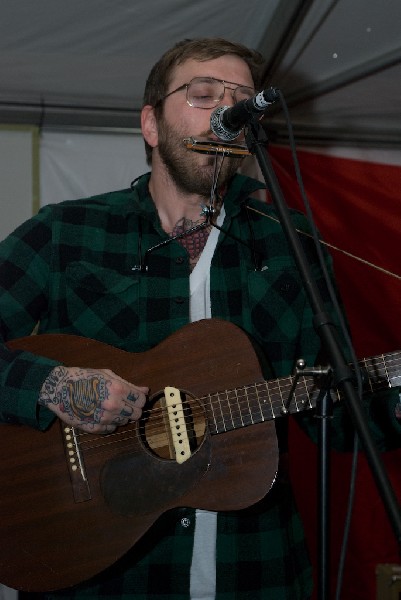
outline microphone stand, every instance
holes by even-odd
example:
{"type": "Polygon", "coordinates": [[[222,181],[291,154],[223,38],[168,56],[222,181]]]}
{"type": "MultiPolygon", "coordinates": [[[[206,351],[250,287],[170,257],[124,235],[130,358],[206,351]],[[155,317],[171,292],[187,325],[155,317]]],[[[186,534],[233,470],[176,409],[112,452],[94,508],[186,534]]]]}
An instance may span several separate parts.
{"type": "MultiPolygon", "coordinates": [[[[364,450],[371,470],[395,534],[397,542],[401,545],[401,514],[398,502],[383,465],[368,425],[366,416],[352,381],[352,372],[345,359],[338,339],[336,329],[325,309],[318,287],[312,276],[311,271],[299,238],[291,220],[289,210],[286,204],[266,148],[268,142],[266,134],[259,121],[255,116],[251,115],[246,128],[246,142],[250,153],[256,156],[284,232],[291,248],[313,311],[315,329],[320,338],[322,346],[329,361],[333,378],[333,385],[341,391],[364,450]]],[[[328,552],[328,536],[329,528],[327,523],[328,477],[328,420],[331,410],[328,405],[329,393],[325,393],[322,399],[319,440],[321,448],[319,489],[322,500],[320,508],[320,562],[322,573],[318,573],[319,579],[319,600],[327,599],[329,573],[327,556],[328,552]]]]}

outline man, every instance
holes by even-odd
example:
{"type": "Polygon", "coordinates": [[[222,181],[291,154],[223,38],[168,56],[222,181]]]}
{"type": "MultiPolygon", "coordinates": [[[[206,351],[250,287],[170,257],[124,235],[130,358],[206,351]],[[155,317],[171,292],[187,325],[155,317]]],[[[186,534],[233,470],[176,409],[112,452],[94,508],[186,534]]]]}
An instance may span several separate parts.
{"type": "MultiPolygon", "coordinates": [[[[261,56],[239,45],[218,39],[185,40],[167,52],[153,68],[147,83],[142,114],[142,129],[152,173],[139,178],[128,190],[47,207],[1,244],[1,330],[4,341],[27,334],[39,323],[39,333],[56,332],[85,335],[136,353],[149,350],[188,322],[215,316],[240,326],[263,350],[266,378],[287,376],[300,356],[312,365],[320,348],[312,323],[312,313],[282,231],[270,207],[251,198],[261,183],[235,174],[242,160],[193,152],[183,141],[190,137],[213,140],[210,128],[210,114],[217,105],[231,105],[254,94],[260,84],[261,56]],[[211,203],[210,214],[203,208],[211,203]]],[[[263,500],[245,510],[217,513],[182,508],[163,516],[123,560],[89,581],[47,597],[166,599],[309,599],[312,579],[300,522],[294,506],[287,478],[283,475],[263,500]]],[[[126,381],[111,371],[63,366],[54,361],[24,353],[15,355],[4,347],[2,357],[2,418],[45,429],[55,417],[87,432],[110,434],[122,425],[140,418],[148,390],[147,381],[126,381]]],[[[332,311],[324,281],[308,236],[302,240],[328,310],[332,311]]],[[[301,215],[292,213],[298,229],[308,231],[307,223],[301,215]]],[[[280,448],[285,452],[285,435],[278,429],[280,448]]],[[[388,426],[398,427],[389,410],[388,426]]]]}

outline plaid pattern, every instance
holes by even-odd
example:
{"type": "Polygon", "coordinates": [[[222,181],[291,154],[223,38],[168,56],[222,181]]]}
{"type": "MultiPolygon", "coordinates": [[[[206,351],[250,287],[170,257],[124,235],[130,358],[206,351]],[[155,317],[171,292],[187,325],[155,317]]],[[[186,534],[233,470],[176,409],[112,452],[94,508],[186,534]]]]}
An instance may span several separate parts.
{"type": "MultiPolygon", "coordinates": [[[[20,227],[0,245],[1,318],[0,335],[5,340],[30,334],[39,320],[39,332],[63,332],[91,337],[125,349],[140,352],[148,349],[188,322],[189,308],[189,262],[185,249],[176,241],[146,252],[167,239],[147,190],[148,175],[137,182],[134,193],[130,190],[107,194],[84,201],[71,201],[43,208],[38,215],[20,227]],[[147,254],[148,273],[132,270],[147,254]]],[[[244,242],[245,246],[228,235],[221,234],[211,271],[212,316],[230,320],[243,327],[267,352],[276,375],[288,375],[299,352],[309,361],[315,357],[318,346],[296,269],[281,231],[280,225],[244,208],[244,202],[261,183],[236,175],[225,199],[226,217],[224,229],[244,242]],[[264,269],[255,273],[250,243],[252,235],[264,269]]],[[[53,361],[23,354],[17,359],[4,350],[0,357],[1,375],[0,382],[4,392],[0,409],[5,420],[14,418],[27,424],[42,427],[47,425],[50,417],[45,409],[39,411],[39,422],[36,415],[37,390],[54,365],[53,361]]],[[[273,212],[260,202],[250,200],[250,205],[268,213],[273,212]]],[[[295,215],[296,225],[306,227],[302,217],[295,215]]]]}
{"type": "MultiPolygon", "coordinates": [[[[0,245],[1,318],[0,331],[3,341],[29,334],[39,321],[39,332],[62,332],[95,338],[130,351],[145,351],[189,321],[189,261],[185,249],[175,241],[159,246],[169,238],[162,229],[148,190],[148,174],[137,181],[136,188],[43,208],[38,215],[20,227],[0,245]],[[133,269],[145,259],[149,269],[145,274],[133,269]]],[[[226,217],[211,267],[212,316],[232,321],[250,334],[267,354],[266,375],[287,376],[300,355],[311,365],[320,346],[312,324],[312,314],[286,241],[277,222],[261,215],[274,216],[272,208],[249,197],[261,184],[237,174],[224,198],[226,217]],[[261,265],[255,272],[254,250],[261,265]]],[[[241,512],[219,514],[217,546],[217,600],[296,600],[309,598],[311,590],[311,575],[301,525],[292,501],[288,483],[280,482],[260,504],[241,512]]],[[[194,529],[194,510],[182,509],[164,515],[125,558],[90,582],[64,592],[48,594],[48,598],[93,598],[151,600],[164,599],[185,600],[189,599],[189,575],[194,529]]],[[[36,406],[38,390],[55,363],[26,353],[12,354],[3,347],[0,354],[1,412],[4,421],[16,420],[40,428],[46,427],[52,418],[48,410],[36,406]]],[[[309,237],[303,237],[303,243],[325,300],[327,296],[309,237]]],[[[308,230],[307,222],[295,211],[292,218],[299,229],[308,230]]]]}

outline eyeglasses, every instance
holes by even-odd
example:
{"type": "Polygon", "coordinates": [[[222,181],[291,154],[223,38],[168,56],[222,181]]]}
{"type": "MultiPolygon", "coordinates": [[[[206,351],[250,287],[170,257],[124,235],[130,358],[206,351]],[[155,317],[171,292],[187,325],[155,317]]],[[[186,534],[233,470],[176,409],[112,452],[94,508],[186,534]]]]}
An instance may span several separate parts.
{"type": "Polygon", "coordinates": [[[255,90],[251,87],[236,84],[237,83],[216,79],[212,77],[195,77],[189,83],[185,83],[163,97],[157,104],[163,101],[170,96],[181,90],[186,89],[186,101],[192,107],[206,109],[215,107],[224,98],[226,88],[232,90],[232,98],[236,103],[250,98],[255,94],[255,90]]]}

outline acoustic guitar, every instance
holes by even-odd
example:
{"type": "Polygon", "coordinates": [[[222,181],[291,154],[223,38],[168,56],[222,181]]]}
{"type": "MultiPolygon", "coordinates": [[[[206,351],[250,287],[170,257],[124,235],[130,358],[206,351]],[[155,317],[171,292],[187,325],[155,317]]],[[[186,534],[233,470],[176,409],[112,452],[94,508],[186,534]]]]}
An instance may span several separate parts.
{"type": "MultiPolygon", "coordinates": [[[[48,334],[25,337],[8,343],[8,348],[28,351],[74,366],[111,369],[126,380],[150,387],[150,398],[140,421],[120,428],[108,435],[87,434],[56,420],[45,433],[22,425],[0,424],[0,524],[0,581],[13,588],[32,592],[60,589],[82,582],[107,568],[125,554],[166,511],[180,506],[220,511],[238,510],[250,506],[264,497],[274,484],[278,466],[278,452],[274,420],[280,416],[314,407],[320,391],[315,379],[302,374],[290,396],[294,376],[265,382],[254,346],[244,332],[228,322],[210,319],[188,325],[145,353],[130,353],[91,339],[61,334],[48,334]]],[[[361,361],[369,376],[368,386],[373,390],[393,383],[400,374],[400,352],[361,361]]]]}

